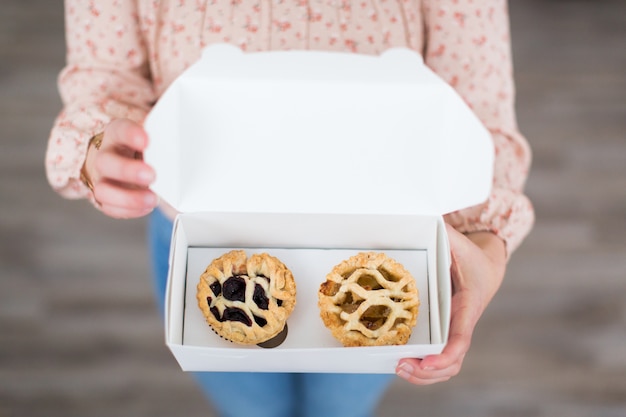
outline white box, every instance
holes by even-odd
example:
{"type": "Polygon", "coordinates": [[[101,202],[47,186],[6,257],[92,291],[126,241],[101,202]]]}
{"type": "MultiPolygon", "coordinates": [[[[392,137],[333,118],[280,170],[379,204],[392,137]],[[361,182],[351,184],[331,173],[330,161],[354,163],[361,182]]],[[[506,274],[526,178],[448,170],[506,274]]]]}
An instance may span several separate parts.
{"type": "Polygon", "coordinates": [[[447,341],[450,316],[449,248],[442,214],[483,202],[491,189],[493,147],[490,135],[457,94],[422,63],[420,56],[406,49],[390,50],[379,57],[344,53],[301,51],[243,53],[232,46],[218,45],[206,49],[202,58],[173,83],[148,116],[145,125],[151,141],[144,158],[158,171],[153,190],[181,212],[175,221],[166,298],[166,342],[184,371],[260,371],[393,373],[398,359],[439,353],[447,341]],[[343,348],[322,324],[317,308],[317,289],[335,264],[361,250],[384,251],[405,265],[417,279],[421,302],[418,323],[408,344],[401,346],[343,348]],[[200,274],[214,258],[235,247],[251,252],[265,251],[278,257],[293,271],[298,291],[296,309],[288,321],[289,334],[284,343],[272,349],[236,345],[218,338],[205,322],[195,301],[195,288],[200,274]]]}

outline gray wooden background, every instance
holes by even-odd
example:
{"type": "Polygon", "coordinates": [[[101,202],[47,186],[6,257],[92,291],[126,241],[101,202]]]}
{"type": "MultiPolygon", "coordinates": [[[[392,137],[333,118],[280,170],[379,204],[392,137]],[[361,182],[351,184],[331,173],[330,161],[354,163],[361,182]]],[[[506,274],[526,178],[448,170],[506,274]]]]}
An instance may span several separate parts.
{"type": "MultiPolygon", "coordinates": [[[[506,281],[478,327],[462,373],[448,383],[419,388],[397,380],[381,403],[380,416],[625,417],[626,407],[626,2],[619,0],[515,0],[510,2],[518,92],[518,119],[534,150],[534,165],[527,189],[537,209],[536,229],[512,259],[506,281]]],[[[164,345],[161,324],[154,305],[147,266],[143,220],[117,221],[105,218],[82,202],[65,201],[53,193],[46,183],[43,167],[45,141],[60,104],[55,81],[64,59],[62,0],[1,0],[0,9],[0,416],[154,417],[176,415],[199,416],[215,415],[187,374],[182,373],[164,345]]]]}

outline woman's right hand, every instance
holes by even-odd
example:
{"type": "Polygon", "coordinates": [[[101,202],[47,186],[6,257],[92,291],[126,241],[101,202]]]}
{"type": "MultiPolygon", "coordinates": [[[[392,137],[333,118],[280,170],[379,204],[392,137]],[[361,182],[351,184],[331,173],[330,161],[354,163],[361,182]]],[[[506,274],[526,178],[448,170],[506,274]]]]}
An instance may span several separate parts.
{"type": "Polygon", "coordinates": [[[92,183],[94,196],[100,210],[106,215],[116,218],[134,218],[146,215],[152,211],[158,204],[158,197],[148,188],[155,178],[155,170],[143,161],[143,152],[148,144],[148,136],[142,126],[132,121],[124,119],[118,119],[111,122],[105,129],[101,145],[99,150],[92,146],[89,147],[83,168],[92,183]]]}

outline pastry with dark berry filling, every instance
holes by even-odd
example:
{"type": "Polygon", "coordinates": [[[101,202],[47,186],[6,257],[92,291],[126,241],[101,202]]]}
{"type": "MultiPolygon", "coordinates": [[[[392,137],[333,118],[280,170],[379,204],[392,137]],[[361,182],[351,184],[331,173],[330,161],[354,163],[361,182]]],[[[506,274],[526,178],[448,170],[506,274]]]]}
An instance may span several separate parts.
{"type": "Polygon", "coordinates": [[[296,301],[296,285],[291,271],[278,259],[266,253],[254,254],[248,257],[244,250],[233,250],[212,261],[200,278],[197,288],[197,301],[208,323],[218,335],[233,342],[245,345],[254,345],[270,340],[279,334],[285,326],[287,319],[294,309],[296,301]]]}

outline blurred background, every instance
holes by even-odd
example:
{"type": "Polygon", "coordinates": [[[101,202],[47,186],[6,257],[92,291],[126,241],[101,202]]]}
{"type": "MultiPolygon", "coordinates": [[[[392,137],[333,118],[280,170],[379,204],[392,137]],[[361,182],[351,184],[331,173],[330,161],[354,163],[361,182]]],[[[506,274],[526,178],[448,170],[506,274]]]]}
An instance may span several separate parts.
{"type": "MultiPolygon", "coordinates": [[[[417,388],[397,379],[378,410],[381,416],[547,417],[558,416],[626,417],[626,3],[622,0],[514,0],[510,4],[518,99],[518,122],[534,150],[534,163],[527,190],[536,207],[537,221],[534,231],[512,258],[505,283],[478,326],[472,346],[461,374],[446,384],[417,388]]],[[[162,326],[153,302],[144,239],[144,220],[114,221],[99,214],[84,202],[65,201],[51,191],[44,176],[43,159],[49,130],[60,106],[55,79],[64,62],[63,9],[62,0],[1,0],[0,11],[0,416],[160,417],[173,415],[212,416],[211,410],[189,376],[181,371],[164,344],[162,326]]]]}

